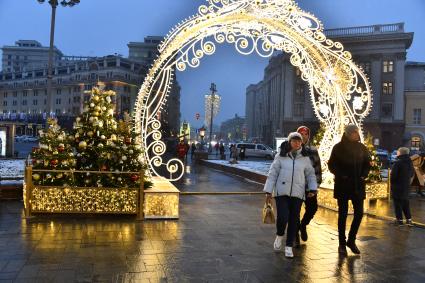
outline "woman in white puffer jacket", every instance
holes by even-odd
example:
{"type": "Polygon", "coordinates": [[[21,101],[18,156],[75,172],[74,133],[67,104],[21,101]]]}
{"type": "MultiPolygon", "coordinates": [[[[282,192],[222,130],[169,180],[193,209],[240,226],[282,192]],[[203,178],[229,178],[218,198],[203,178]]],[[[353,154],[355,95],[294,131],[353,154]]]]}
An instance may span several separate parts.
{"type": "Polygon", "coordinates": [[[285,257],[293,257],[292,245],[296,234],[298,221],[302,204],[305,197],[310,197],[314,196],[317,189],[317,185],[316,176],[309,157],[302,154],[302,136],[296,132],[288,134],[288,145],[291,147],[287,149],[282,148],[279,156],[275,158],[270,168],[267,180],[264,189],[266,193],[267,201],[270,201],[273,193],[275,199],[277,211],[277,219],[276,224],[277,232],[277,236],[274,243],[274,250],[281,250],[285,229],[288,224],[285,252],[285,257]],[[306,181],[308,185],[308,190],[306,193],[306,181]]]}

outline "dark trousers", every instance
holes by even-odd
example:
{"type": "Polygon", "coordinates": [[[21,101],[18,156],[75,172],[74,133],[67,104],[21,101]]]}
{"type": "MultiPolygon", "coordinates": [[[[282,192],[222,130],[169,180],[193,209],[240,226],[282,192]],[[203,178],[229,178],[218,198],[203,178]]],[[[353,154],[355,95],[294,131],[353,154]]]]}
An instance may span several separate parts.
{"type": "Polygon", "coordinates": [[[393,199],[394,201],[394,205],[395,213],[397,220],[402,220],[403,218],[403,212],[406,219],[411,219],[411,215],[409,201],[408,199],[393,199]]]}
{"type": "MultiPolygon", "coordinates": [[[[346,238],[345,234],[346,226],[346,222],[348,211],[348,205],[349,199],[343,198],[345,199],[338,199],[338,223],[339,245],[346,245],[346,238]]],[[[348,242],[354,242],[362,220],[364,209],[363,205],[364,199],[351,199],[353,205],[354,213],[354,217],[350,229],[348,238],[348,242]]]]}
{"type": "Polygon", "coordinates": [[[286,196],[279,196],[275,197],[277,212],[277,219],[276,223],[277,233],[278,236],[283,236],[285,232],[286,226],[288,225],[287,233],[286,246],[292,247],[298,225],[298,221],[300,216],[300,211],[302,203],[302,199],[286,196]]]}
{"type": "Polygon", "coordinates": [[[317,194],[313,197],[309,197],[311,198],[306,197],[305,204],[305,211],[303,217],[301,221],[301,225],[307,226],[313,218],[318,209],[317,194]]]}

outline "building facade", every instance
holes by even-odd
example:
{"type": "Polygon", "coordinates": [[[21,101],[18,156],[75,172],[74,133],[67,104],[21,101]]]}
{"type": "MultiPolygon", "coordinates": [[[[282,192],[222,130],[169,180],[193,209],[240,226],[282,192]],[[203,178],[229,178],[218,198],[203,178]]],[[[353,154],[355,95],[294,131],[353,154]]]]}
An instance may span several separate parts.
{"type": "MultiPolygon", "coordinates": [[[[89,99],[89,90],[98,85],[116,92],[115,101],[115,110],[117,117],[126,112],[133,112],[139,89],[149,68],[148,62],[141,60],[136,60],[115,55],[100,57],[87,57],[65,56],[56,48],[55,55],[55,61],[53,71],[51,104],[56,116],[61,120],[70,120],[81,113],[84,101],[89,99]]],[[[37,41],[21,40],[16,42],[16,46],[4,46],[2,61],[3,69],[0,73],[0,119],[7,120],[24,120],[32,122],[40,122],[46,118],[47,108],[47,75],[48,47],[43,47],[37,41]],[[9,68],[9,57],[13,58],[10,64],[14,68],[9,68]],[[22,59],[21,61],[15,61],[15,58],[22,59]]],[[[170,127],[178,133],[180,114],[180,88],[177,81],[171,89],[170,96],[164,109],[164,118],[170,120],[170,127]]],[[[152,46],[153,42],[147,42],[148,47],[154,50],[158,50],[152,46]]],[[[143,41],[137,45],[143,46],[143,41]]]]}
{"type": "Polygon", "coordinates": [[[405,139],[410,142],[407,143],[412,149],[424,151],[425,149],[425,122],[424,118],[425,110],[425,63],[411,62],[407,62],[405,70],[405,95],[406,103],[405,133],[405,139]]]}
{"type": "MultiPolygon", "coordinates": [[[[369,78],[373,94],[373,107],[371,112],[364,122],[365,130],[371,132],[381,147],[391,149],[402,144],[405,122],[405,76],[406,52],[413,40],[413,33],[404,32],[404,23],[334,29],[324,31],[327,37],[342,43],[345,49],[351,52],[356,63],[361,66],[369,78]]],[[[265,69],[263,81],[248,87],[246,93],[246,113],[248,132],[249,137],[261,137],[265,143],[272,145],[275,137],[284,136],[293,131],[300,125],[307,125],[315,132],[319,126],[318,120],[314,114],[308,86],[301,78],[300,71],[290,64],[288,54],[278,54],[270,59],[269,64],[265,69]]]]}
{"type": "Polygon", "coordinates": [[[235,113],[235,117],[231,119],[229,119],[221,123],[220,130],[219,138],[222,139],[227,142],[234,142],[239,141],[246,140],[246,133],[247,131],[244,117],[240,117],[236,114],[235,113]]]}

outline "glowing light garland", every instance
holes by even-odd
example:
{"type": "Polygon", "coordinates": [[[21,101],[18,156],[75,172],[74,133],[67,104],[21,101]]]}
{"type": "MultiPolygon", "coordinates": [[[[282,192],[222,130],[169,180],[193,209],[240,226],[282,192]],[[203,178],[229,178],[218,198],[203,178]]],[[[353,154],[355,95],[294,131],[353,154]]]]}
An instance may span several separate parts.
{"type": "Polygon", "coordinates": [[[353,63],[350,52],[345,51],[342,44],[326,38],[321,22],[312,15],[301,10],[293,0],[209,0],[209,5],[200,6],[197,14],[176,26],[159,47],[160,54],[153,64],[139,92],[135,107],[135,129],[147,149],[143,157],[149,163],[151,174],[159,175],[158,168],[165,165],[170,174],[170,180],[178,180],[183,174],[183,163],[177,159],[173,159],[164,164],[162,156],[167,146],[161,141],[160,123],[156,118],[166,101],[173,78],[174,70],[184,71],[188,67],[198,67],[203,56],[214,54],[217,43],[232,43],[239,53],[245,55],[256,53],[263,57],[269,57],[277,50],[290,54],[290,63],[301,71],[302,79],[309,84],[312,102],[316,116],[325,124],[327,128],[319,149],[325,173],[325,179],[330,180],[326,162],[329,158],[332,146],[340,140],[344,126],[350,123],[355,124],[361,129],[362,121],[370,111],[372,102],[371,89],[367,78],[359,66],[353,63]]]}

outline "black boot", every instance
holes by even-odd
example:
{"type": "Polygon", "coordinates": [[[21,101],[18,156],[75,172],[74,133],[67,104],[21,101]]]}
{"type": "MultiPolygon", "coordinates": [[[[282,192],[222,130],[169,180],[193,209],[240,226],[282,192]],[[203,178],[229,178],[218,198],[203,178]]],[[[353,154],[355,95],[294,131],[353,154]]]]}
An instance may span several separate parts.
{"type": "Polygon", "coordinates": [[[347,252],[346,247],[345,245],[339,245],[338,250],[339,255],[343,256],[347,256],[347,252]]]}
{"type": "Polygon", "coordinates": [[[300,230],[301,238],[304,242],[308,240],[308,236],[306,228],[306,225],[301,224],[300,226],[300,230]]]}
{"type": "Polygon", "coordinates": [[[355,240],[350,240],[352,241],[347,241],[347,247],[349,247],[354,254],[359,254],[361,253],[357,246],[356,247],[355,240]]]}

